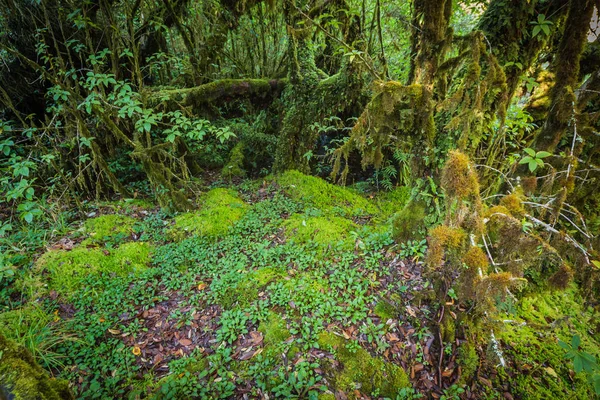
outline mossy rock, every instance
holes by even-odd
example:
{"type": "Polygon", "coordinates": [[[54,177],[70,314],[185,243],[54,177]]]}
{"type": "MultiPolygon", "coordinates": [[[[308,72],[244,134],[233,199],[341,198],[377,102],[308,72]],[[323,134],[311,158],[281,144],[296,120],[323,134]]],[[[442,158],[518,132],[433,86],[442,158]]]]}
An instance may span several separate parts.
{"type": "Polygon", "coordinates": [[[128,242],[114,249],[109,249],[77,247],[71,251],[57,250],[50,251],[41,256],[35,265],[40,273],[45,272],[49,274],[48,288],[63,294],[70,294],[78,288],[82,279],[91,274],[110,273],[120,276],[125,276],[130,273],[141,271],[147,268],[150,261],[150,256],[154,247],[148,243],[140,242],[128,242]]]}
{"type": "Polygon", "coordinates": [[[84,244],[104,242],[113,237],[124,236],[129,236],[136,221],[135,219],[130,217],[116,214],[108,214],[89,219],[84,222],[83,230],[90,237],[82,243],[84,244]]]}
{"type": "Polygon", "coordinates": [[[23,347],[18,345],[0,334],[0,397],[18,400],[61,400],[74,399],[74,395],[69,391],[68,382],[48,377],[47,372],[37,365],[31,354],[23,347]]]}
{"type": "Polygon", "coordinates": [[[181,240],[188,236],[194,235],[210,237],[216,237],[223,236],[235,222],[241,219],[248,209],[248,205],[241,200],[235,191],[222,188],[217,188],[206,193],[201,199],[202,205],[200,210],[181,214],[175,217],[175,224],[169,229],[168,234],[172,240],[181,240]]]}
{"type": "Polygon", "coordinates": [[[341,217],[333,216],[323,216],[309,217],[302,214],[295,214],[284,222],[284,226],[287,236],[293,238],[293,240],[299,243],[307,243],[312,242],[324,247],[333,246],[340,246],[346,249],[351,249],[354,244],[350,234],[351,231],[357,228],[356,224],[349,220],[341,217]]]}
{"type": "Polygon", "coordinates": [[[377,214],[378,210],[376,206],[360,195],[351,189],[338,186],[329,183],[320,178],[306,175],[292,169],[277,177],[276,181],[293,199],[305,202],[319,209],[326,211],[331,210],[343,215],[358,216],[363,216],[366,214],[377,214]]]}
{"type": "Polygon", "coordinates": [[[423,203],[411,200],[404,208],[393,217],[393,236],[397,243],[405,242],[409,240],[422,240],[425,236],[426,225],[424,221],[425,217],[426,208],[423,203]]]}
{"type": "Polygon", "coordinates": [[[398,365],[387,362],[380,358],[371,356],[365,349],[359,348],[353,353],[348,350],[346,340],[329,332],[325,332],[319,335],[319,346],[324,349],[334,348],[337,360],[343,365],[341,371],[331,370],[333,377],[330,381],[335,385],[335,389],[344,391],[351,399],[354,394],[354,390],[358,390],[362,393],[369,394],[378,390],[381,397],[395,398],[398,390],[410,386],[409,380],[405,371],[398,365]]]}

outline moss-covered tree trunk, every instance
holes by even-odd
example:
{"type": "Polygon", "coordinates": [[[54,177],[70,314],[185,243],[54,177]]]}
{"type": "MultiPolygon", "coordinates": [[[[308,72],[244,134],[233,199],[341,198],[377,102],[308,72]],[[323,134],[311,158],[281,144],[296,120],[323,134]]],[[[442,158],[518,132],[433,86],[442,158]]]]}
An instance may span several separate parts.
{"type": "Polygon", "coordinates": [[[559,45],[558,52],[554,63],[555,77],[554,85],[551,91],[551,106],[545,122],[535,139],[536,150],[553,152],[563,137],[570,123],[575,116],[576,97],[575,92],[579,78],[580,61],[586,40],[595,3],[591,0],[571,0],[563,34],[559,45]]]}

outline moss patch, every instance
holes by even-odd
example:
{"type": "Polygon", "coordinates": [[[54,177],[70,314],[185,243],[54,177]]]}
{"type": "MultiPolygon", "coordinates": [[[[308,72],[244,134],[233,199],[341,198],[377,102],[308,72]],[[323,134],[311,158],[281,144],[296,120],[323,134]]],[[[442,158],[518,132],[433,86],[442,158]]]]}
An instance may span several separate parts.
{"type": "Polygon", "coordinates": [[[95,248],[78,247],[70,251],[50,251],[46,253],[37,261],[36,266],[41,272],[49,273],[49,282],[48,287],[64,294],[69,294],[77,289],[82,279],[89,275],[102,272],[115,274],[121,276],[147,268],[153,246],[142,242],[130,242],[110,250],[95,248]]]}
{"type": "Polygon", "coordinates": [[[395,306],[384,300],[377,303],[374,309],[374,313],[381,318],[384,322],[390,319],[394,319],[398,317],[398,311],[395,306]]]}
{"type": "Polygon", "coordinates": [[[229,155],[229,159],[227,163],[222,170],[222,175],[227,178],[237,177],[241,177],[245,176],[246,172],[243,167],[244,161],[244,146],[243,142],[238,142],[232,149],[229,155]]]}
{"type": "Polygon", "coordinates": [[[89,238],[84,241],[84,244],[103,242],[107,240],[105,239],[122,235],[129,235],[136,221],[135,219],[130,217],[116,214],[107,214],[98,217],[89,219],[84,222],[84,232],[89,235],[89,238]]]}
{"type": "Polygon", "coordinates": [[[41,367],[37,365],[29,352],[23,347],[7,339],[0,334],[0,393],[5,391],[15,397],[6,396],[18,400],[23,400],[34,399],[45,400],[74,399],[73,395],[69,392],[68,382],[51,378],[48,375],[41,367]]]}
{"type": "Polygon", "coordinates": [[[278,314],[274,312],[270,312],[266,320],[261,322],[257,330],[262,333],[264,338],[264,342],[265,346],[274,346],[279,344],[290,338],[291,334],[287,327],[285,320],[278,314]]]}
{"type": "Polygon", "coordinates": [[[569,343],[573,334],[578,334],[582,340],[582,349],[597,356],[600,352],[596,339],[589,332],[591,312],[582,307],[583,301],[577,297],[576,287],[570,287],[567,291],[547,292],[523,298],[518,305],[516,316],[507,317],[526,324],[505,324],[502,330],[497,333],[497,337],[504,345],[504,351],[507,359],[512,360],[510,368],[516,369],[510,379],[514,397],[533,399],[563,398],[582,399],[594,398],[593,389],[582,374],[576,374],[571,378],[570,371],[573,367],[572,362],[564,358],[565,351],[557,345],[557,338],[569,343]]]}
{"type": "Polygon", "coordinates": [[[326,349],[331,348],[335,349],[336,358],[342,365],[341,371],[333,371],[333,382],[336,389],[341,390],[348,394],[352,395],[354,390],[358,390],[362,393],[370,395],[374,391],[379,390],[379,396],[394,398],[399,389],[406,387],[410,387],[408,376],[402,368],[395,364],[386,362],[380,358],[372,357],[365,349],[361,348],[357,349],[355,353],[350,352],[346,346],[346,340],[329,332],[325,332],[319,335],[319,343],[320,347],[326,349]]]}
{"type": "Polygon", "coordinates": [[[212,237],[216,237],[224,235],[235,222],[242,218],[249,207],[238,197],[236,192],[228,189],[218,188],[210,191],[201,198],[202,205],[199,211],[184,213],[176,216],[174,225],[170,228],[168,233],[172,240],[180,240],[189,235],[196,235],[212,237]]]}
{"type": "Polygon", "coordinates": [[[394,188],[392,191],[386,192],[381,192],[375,199],[375,201],[380,210],[377,220],[386,221],[400,210],[402,210],[408,202],[410,198],[411,191],[410,187],[403,186],[394,188]]]}
{"type": "Polygon", "coordinates": [[[377,207],[359,194],[350,189],[331,184],[317,177],[305,175],[297,171],[291,170],[277,177],[276,181],[293,199],[300,200],[326,211],[332,210],[341,215],[359,216],[366,214],[377,214],[377,207]]]}
{"type": "Polygon", "coordinates": [[[344,218],[333,216],[326,216],[308,217],[302,214],[296,214],[286,220],[284,224],[286,235],[293,238],[296,242],[303,243],[313,242],[321,246],[339,245],[343,248],[352,248],[353,241],[349,233],[357,227],[352,221],[344,218]]]}
{"type": "Polygon", "coordinates": [[[422,240],[425,236],[425,229],[426,229],[424,221],[426,208],[424,204],[414,201],[410,201],[406,206],[393,217],[393,237],[398,243],[407,241],[408,240],[422,240]]]}

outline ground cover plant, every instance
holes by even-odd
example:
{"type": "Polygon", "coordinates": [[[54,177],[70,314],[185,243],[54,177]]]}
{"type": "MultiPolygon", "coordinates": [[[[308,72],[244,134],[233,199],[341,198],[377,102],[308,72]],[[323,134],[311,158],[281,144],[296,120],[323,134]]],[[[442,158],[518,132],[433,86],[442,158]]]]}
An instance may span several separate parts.
{"type": "Polygon", "coordinates": [[[599,123],[600,61],[598,54],[598,1],[590,0],[268,0],[0,0],[0,399],[64,399],[83,398],[174,399],[589,399],[600,396],[600,302],[599,123]]]}

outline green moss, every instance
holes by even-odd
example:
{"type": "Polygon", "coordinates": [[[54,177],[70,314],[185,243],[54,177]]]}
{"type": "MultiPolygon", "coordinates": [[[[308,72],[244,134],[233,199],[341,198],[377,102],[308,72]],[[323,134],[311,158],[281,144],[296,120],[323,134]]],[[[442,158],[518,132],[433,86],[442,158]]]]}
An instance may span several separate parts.
{"type": "Polygon", "coordinates": [[[285,320],[278,314],[274,312],[270,312],[266,320],[261,322],[259,326],[258,331],[262,333],[264,338],[264,342],[265,346],[274,346],[279,344],[290,338],[291,334],[287,327],[285,320]]]}
{"type": "Polygon", "coordinates": [[[37,261],[36,266],[40,273],[48,273],[48,288],[64,294],[69,294],[76,290],[82,279],[91,274],[103,272],[108,273],[113,273],[120,276],[145,269],[150,261],[150,256],[153,246],[142,242],[130,242],[109,250],[105,249],[78,247],[70,251],[57,250],[47,252],[37,261]]]}
{"type": "Polygon", "coordinates": [[[184,213],[176,216],[174,225],[169,229],[168,233],[171,239],[180,240],[189,235],[196,235],[212,237],[216,237],[224,235],[235,222],[242,218],[248,207],[238,196],[234,191],[221,188],[210,190],[201,198],[202,204],[200,211],[184,213]]]}
{"type": "Polygon", "coordinates": [[[37,365],[30,353],[23,347],[18,345],[0,334],[0,393],[6,391],[12,395],[15,400],[28,400],[32,399],[45,400],[74,399],[73,395],[70,393],[67,382],[51,378],[48,375],[41,367],[37,365]]]}
{"type": "Polygon", "coordinates": [[[453,343],[455,340],[456,328],[454,319],[446,312],[439,327],[444,343],[453,343]]]}
{"type": "Polygon", "coordinates": [[[276,178],[276,182],[293,198],[315,206],[320,209],[326,211],[333,210],[343,215],[360,216],[364,216],[364,214],[377,214],[377,208],[366,199],[350,189],[330,184],[323,180],[317,177],[305,175],[297,171],[288,171],[276,178]]]}
{"type": "Polygon", "coordinates": [[[342,367],[341,371],[334,371],[332,382],[336,389],[344,391],[347,395],[352,395],[355,389],[358,389],[361,393],[370,394],[378,389],[381,396],[394,398],[399,389],[410,386],[407,374],[401,367],[395,364],[387,362],[380,358],[372,357],[365,349],[360,348],[354,353],[350,352],[346,346],[346,340],[329,332],[325,332],[319,335],[319,343],[320,347],[326,349],[331,348],[335,349],[336,358],[341,363],[342,367]]]}
{"type": "Polygon", "coordinates": [[[425,238],[425,229],[426,229],[424,221],[426,208],[424,204],[414,201],[410,201],[406,205],[400,212],[393,217],[393,238],[399,243],[409,240],[419,240],[425,238]]]}
{"type": "Polygon", "coordinates": [[[227,178],[237,177],[241,177],[245,176],[246,172],[243,168],[244,158],[244,146],[243,142],[238,142],[231,151],[229,155],[229,160],[222,170],[222,175],[227,178]]]}
{"type": "Polygon", "coordinates": [[[296,242],[303,243],[314,242],[323,247],[338,245],[349,250],[353,247],[353,241],[349,233],[357,226],[351,221],[344,218],[333,216],[328,216],[308,217],[302,214],[295,214],[284,222],[285,231],[287,236],[293,237],[296,242]]]}
{"type": "Polygon", "coordinates": [[[336,398],[334,394],[332,393],[320,393],[318,397],[319,400],[335,400],[336,398]]]}
{"type": "Polygon", "coordinates": [[[89,219],[84,222],[84,232],[90,236],[90,237],[83,242],[84,244],[102,242],[106,240],[107,238],[122,235],[129,235],[136,221],[135,219],[130,217],[116,214],[107,214],[98,217],[89,219]]]}
{"type": "Polygon", "coordinates": [[[578,399],[594,398],[593,389],[583,374],[571,376],[572,362],[564,358],[565,352],[557,345],[557,338],[569,343],[573,334],[578,334],[582,340],[581,348],[597,357],[600,353],[597,339],[589,331],[592,316],[591,311],[583,308],[583,301],[579,298],[575,287],[571,286],[568,290],[559,292],[545,292],[523,298],[518,305],[516,315],[506,316],[517,322],[513,324],[504,324],[503,328],[497,333],[497,337],[504,345],[505,358],[511,360],[517,370],[509,374],[514,397],[533,399],[563,398],[578,399]]]}
{"type": "Polygon", "coordinates": [[[469,342],[466,342],[459,347],[458,352],[458,356],[457,361],[462,371],[461,375],[460,384],[467,384],[471,382],[477,369],[479,365],[479,357],[473,344],[469,342]]]}
{"type": "Polygon", "coordinates": [[[405,207],[409,200],[411,191],[410,187],[404,186],[394,188],[392,191],[386,192],[382,192],[376,197],[375,201],[380,210],[378,217],[379,220],[386,221],[396,213],[405,207]]]}
{"type": "Polygon", "coordinates": [[[396,319],[398,316],[398,311],[395,306],[384,300],[382,300],[376,304],[374,309],[374,313],[381,318],[384,322],[390,319],[396,319]]]}

